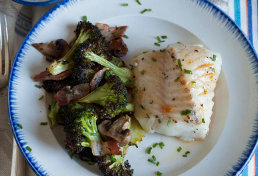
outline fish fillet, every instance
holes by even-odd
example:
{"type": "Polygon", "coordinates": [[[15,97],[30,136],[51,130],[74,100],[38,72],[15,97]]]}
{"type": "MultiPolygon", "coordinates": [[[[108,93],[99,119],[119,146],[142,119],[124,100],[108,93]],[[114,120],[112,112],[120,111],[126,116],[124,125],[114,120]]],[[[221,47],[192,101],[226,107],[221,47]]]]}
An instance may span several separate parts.
{"type": "Polygon", "coordinates": [[[196,139],[204,139],[208,132],[212,114],[214,91],[221,69],[222,60],[220,54],[211,51],[200,46],[192,46],[181,44],[175,44],[167,47],[167,48],[164,52],[154,51],[143,54],[130,61],[135,77],[134,102],[135,102],[135,116],[143,128],[148,132],[155,132],[169,136],[175,136],[188,141],[192,141],[196,139]]]}

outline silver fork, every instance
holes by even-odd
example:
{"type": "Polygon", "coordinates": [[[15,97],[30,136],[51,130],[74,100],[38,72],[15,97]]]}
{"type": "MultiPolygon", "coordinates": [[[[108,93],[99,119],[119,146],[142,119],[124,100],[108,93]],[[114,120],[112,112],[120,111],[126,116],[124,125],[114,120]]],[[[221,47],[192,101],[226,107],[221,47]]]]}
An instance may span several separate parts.
{"type": "Polygon", "coordinates": [[[8,80],[10,68],[9,52],[8,45],[8,35],[7,24],[6,15],[4,15],[0,14],[0,89],[6,86],[8,82],[8,80]]]}

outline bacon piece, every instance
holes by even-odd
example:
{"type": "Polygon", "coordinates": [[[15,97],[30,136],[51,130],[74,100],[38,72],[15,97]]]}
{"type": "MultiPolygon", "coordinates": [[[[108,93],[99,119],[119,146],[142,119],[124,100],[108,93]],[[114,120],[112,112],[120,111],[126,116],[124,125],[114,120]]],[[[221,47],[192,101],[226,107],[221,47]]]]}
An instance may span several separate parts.
{"type": "Polygon", "coordinates": [[[50,80],[62,80],[66,78],[72,74],[72,70],[69,70],[65,71],[57,75],[53,75],[49,72],[48,71],[44,71],[40,73],[39,74],[34,76],[32,79],[37,82],[38,81],[43,82],[41,81],[50,80]]]}
{"type": "Polygon", "coordinates": [[[98,27],[102,34],[106,39],[108,41],[110,41],[116,38],[121,38],[124,34],[128,26],[111,27],[109,25],[101,23],[96,23],[95,25],[98,27]]]}
{"type": "Polygon", "coordinates": [[[128,51],[128,49],[125,43],[124,43],[122,38],[117,38],[115,39],[114,39],[110,42],[109,47],[110,50],[114,56],[121,57],[126,55],[128,51]]]}
{"type": "Polygon", "coordinates": [[[71,87],[70,86],[66,86],[64,87],[56,93],[54,97],[60,106],[61,105],[66,105],[73,101],[77,100],[85,96],[89,93],[90,89],[90,85],[87,83],[83,84],[81,84],[74,86],[71,90],[71,87]]]}
{"type": "Polygon", "coordinates": [[[102,150],[104,154],[120,155],[122,154],[120,150],[120,147],[118,142],[114,140],[108,140],[110,141],[102,142],[101,144],[102,150]]]}

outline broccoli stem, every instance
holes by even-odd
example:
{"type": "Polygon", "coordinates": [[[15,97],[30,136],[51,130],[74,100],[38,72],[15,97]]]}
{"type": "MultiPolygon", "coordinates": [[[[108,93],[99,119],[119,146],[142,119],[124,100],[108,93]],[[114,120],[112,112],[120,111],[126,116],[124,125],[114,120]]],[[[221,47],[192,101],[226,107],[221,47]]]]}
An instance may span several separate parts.
{"type": "Polygon", "coordinates": [[[114,98],[115,101],[117,98],[115,94],[113,92],[111,88],[113,84],[109,83],[107,83],[100,87],[99,87],[92,92],[86,96],[78,100],[78,102],[89,103],[93,103],[98,104],[102,106],[105,106],[106,104],[106,100],[111,100],[114,98]],[[112,97],[113,95],[113,98],[112,97]]]}
{"type": "Polygon", "coordinates": [[[82,31],[81,32],[77,39],[70,50],[66,53],[66,55],[62,57],[62,58],[57,61],[55,61],[48,67],[48,71],[53,75],[56,75],[61,73],[73,67],[74,63],[73,65],[72,56],[74,51],[79,44],[82,43],[89,38],[88,32],[82,31]]]}
{"type": "Polygon", "coordinates": [[[119,67],[113,64],[104,58],[104,57],[96,55],[95,53],[91,52],[86,52],[85,56],[86,58],[103,66],[106,67],[110,68],[114,73],[114,74],[118,76],[125,85],[129,85],[132,79],[132,72],[127,68],[123,67],[119,67]]]}

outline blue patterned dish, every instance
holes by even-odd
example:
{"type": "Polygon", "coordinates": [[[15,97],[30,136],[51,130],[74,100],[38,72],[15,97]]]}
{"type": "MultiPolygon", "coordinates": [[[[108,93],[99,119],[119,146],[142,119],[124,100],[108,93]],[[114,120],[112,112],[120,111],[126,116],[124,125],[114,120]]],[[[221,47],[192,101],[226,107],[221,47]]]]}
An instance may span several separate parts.
{"type": "Polygon", "coordinates": [[[91,22],[101,22],[113,25],[128,25],[129,27],[126,33],[130,38],[124,41],[128,44],[129,52],[124,61],[146,50],[160,49],[168,44],[178,42],[193,44],[201,44],[221,54],[223,59],[222,72],[216,89],[214,113],[210,127],[210,133],[206,140],[193,143],[185,143],[174,138],[153,134],[146,135],[138,148],[131,148],[127,157],[135,171],[135,175],[153,175],[158,170],[167,175],[182,175],[186,176],[201,175],[215,176],[220,175],[240,175],[253,154],[258,139],[258,93],[257,89],[258,77],[258,65],[256,53],[242,32],[229,17],[209,2],[204,0],[177,0],[171,1],[167,0],[159,1],[154,0],[142,1],[142,6],[132,0],[127,7],[121,6],[121,0],[108,1],[104,0],[64,0],[43,16],[33,28],[25,39],[15,59],[10,78],[8,100],[11,126],[18,145],[24,156],[36,174],[41,176],[58,175],[100,175],[99,171],[94,166],[90,166],[76,158],[71,159],[63,147],[63,134],[61,126],[52,130],[49,126],[40,126],[40,122],[47,121],[47,109],[49,102],[48,95],[41,102],[37,99],[45,94],[43,90],[35,88],[35,82],[31,81],[31,76],[46,68],[47,64],[43,58],[31,45],[32,43],[47,42],[59,38],[63,38],[69,41],[73,39],[73,30],[82,16],[86,15],[91,22]],[[144,150],[153,143],[164,141],[165,145],[163,151],[157,150],[152,151],[160,162],[160,166],[154,166],[147,162],[148,156],[144,150]],[[165,43],[160,47],[154,46],[155,37],[159,35],[167,35],[168,37],[165,43]],[[186,151],[192,152],[186,158],[175,150],[180,146],[186,151]],[[152,12],[139,13],[146,8],[151,8],[152,12]]]}
{"type": "Polygon", "coordinates": [[[44,6],[52,4],[57,2],[61,0],[12,0],[15,2],[26,5],[33,6],[44,6]]]}

